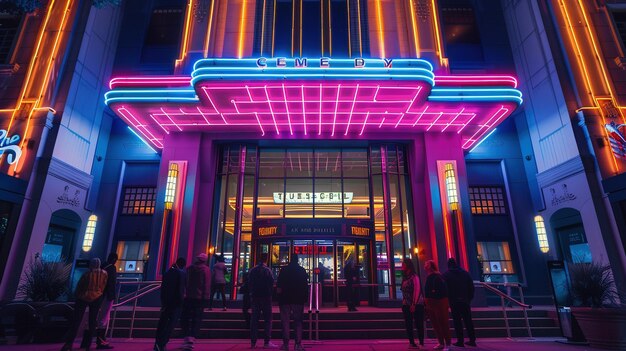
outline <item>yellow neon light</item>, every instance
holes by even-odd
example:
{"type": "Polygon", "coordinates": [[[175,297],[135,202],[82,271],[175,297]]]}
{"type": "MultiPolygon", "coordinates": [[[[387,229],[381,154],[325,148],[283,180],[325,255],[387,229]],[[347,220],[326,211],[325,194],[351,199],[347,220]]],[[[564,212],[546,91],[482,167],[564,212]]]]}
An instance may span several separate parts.
{"type": "Polygon", "coordinates": [[[384,40],[383,29],[384,31],[382,15],[381,1],[383,0],[376,0],[376,8],[377,28],[378,32],[379,48],[379,52],[380,58],[385,58],[385,50],[384,40]]]}
{"type": "Polygon", "coordinates": [[[417,24],[415,16],[414,6],[413,4],[414,0],[410,0],[409,4],[410,8],[411,18],[413,30],[414,43],[415,49],[415,54],[418,59],[420,56],[420,52],[419,41],[417,24]]]}
{"type": "Polygon", "coordinates": [[[441,67],[442,66],[444,66],[445,59],[443,57],[442,42],[440,29],[438,15],[438,10],[437,5],[435,0],[431,0],[432,12],[433,21],[435,26],[435,37],[437,45],[437,54],[439,58],[441,67]]]}
{"type": "Polygon", "coordinates": [[[238,55],[237,53],[238,58],[242,58],[243,56],[244,45],[245,31],[245,22],[247,1],[243,0],[242,5],[241,15],[239,29],[239,34],[238,55]]]}
{"type": "Polygon", "coordinates": [[[187,53],[188,41],[190,34],[191,22],[193,3],[194,0],[189,0],[187,7],[187,11],[185,21],[185,26],[180,55],[178,60],[176,60],[175,65],[178,66],[185,58],[187,53]]]}
{"type": "Polygon", "coordinates": [[[209,17],[207,29],[206,34],[204,50],[204,58],[208,57],[208,52],[211,33],[212,27],[212,22],[214,7],[215,1],[212,1],[211,3],[209,17]]]}

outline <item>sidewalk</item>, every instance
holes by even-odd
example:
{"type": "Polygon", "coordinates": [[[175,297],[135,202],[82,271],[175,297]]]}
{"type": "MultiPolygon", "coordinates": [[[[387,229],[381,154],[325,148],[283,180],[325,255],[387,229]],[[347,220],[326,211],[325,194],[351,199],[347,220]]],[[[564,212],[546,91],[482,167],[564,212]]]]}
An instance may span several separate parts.
{"type": "MultiPolygon", "coordinates": [[[[484,351],[573,351],[596,350],[587,346],[566,345],[555,341],[563,339],[545,338],[539,338],[532,340],[522,339],[510,340],[500,338],[496,339],[478,339],[479,348],[451,348],[451,350],[484,351]]],[[[408,343],[403,340],[343,340],[339,341],[304,341],[303,343],[307,351],[402,351],[408,350],[408,343]]],[[[249,340],[199,340],[196,344],[194,351],[223,351],[250,350],[249,340]]],[[[152,351],[153,340],[145,339],[112,339],[111,344],[115,346],[115,351],[152,351]]],[[[23,351],[59,351],[62,344],[46,344],[44,345],[0,345],[0,350],[23,351]]],[[[167,346],[170,351],[178,350],[181,345],[181,339],[175,339],[167,346]]],[[[436,343],[428,339],[424,348],[431,351],[436,343]]],[[[257,350],[262,350],[262,340],[259,340],[257,350]]],[[[280,346],[281,340],[272,340],[280,346]]],[[[293,350],[293,340],[289,349],[293,350]]],[[[76,346],[73,350],[79,350],[76,346]]]]}

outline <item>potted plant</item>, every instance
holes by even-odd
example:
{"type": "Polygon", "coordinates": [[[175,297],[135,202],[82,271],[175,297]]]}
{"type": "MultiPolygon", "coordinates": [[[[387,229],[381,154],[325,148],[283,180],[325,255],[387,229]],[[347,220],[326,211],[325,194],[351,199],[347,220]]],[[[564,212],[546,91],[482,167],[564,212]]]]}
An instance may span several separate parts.
{"type": "Polygon", "coordinates": [[[595,262],[585,263],[581,262],[568,265],[570,277],[572,294],[574,299],[573,314],[579,324],[586,339],[592,347],[607,349],[626,350],[626,309],[620,300],[615,284],[610,266],[595,262]]]}

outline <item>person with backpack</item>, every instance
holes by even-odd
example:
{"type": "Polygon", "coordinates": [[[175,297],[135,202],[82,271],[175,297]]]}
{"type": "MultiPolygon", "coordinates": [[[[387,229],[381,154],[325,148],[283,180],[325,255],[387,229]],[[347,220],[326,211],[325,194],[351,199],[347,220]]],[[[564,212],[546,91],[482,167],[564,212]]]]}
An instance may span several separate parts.
{"type": "Polygon", "coordinates": [[[187,268],[186,296],[184,301],[181,322],[184,338],[183,350],[192,350],[202,322],[202,313],[207,304],[210,295],[211,277],[211,271],[207,264],[208,256],[204,252],[196,256],[194,264],[187,268]]]}
{"type": "Polygon", "coordinates": [[[404,318],[407,335],[410,344],[410,348],[418,349],[424,345],[424,308],[420,280],[411,259],[405,258],[402,264],[402,268],[403,278],[401,287],[402,295],[402,310],[404,318]],[[419,346],[415,343],[413,331],[413,321],[417,330],[419,346]]]}
{"type": "Polygon", "coordinates": [[[264,349],[276,349],[278,346],[270,342],[272,327],[272,301],[273,285],[275,280],[272,271],[266,264],[268,257],[268,253],[262,253],[259,258],[257,265],[249,271],[248,280],[249,290],[251,301],[252,313],[250,326],[251,332],[251,348],[255,348],[258,336],[258,329],[259,319],[262,313],[265,324],[265,328],[264,349]]]}
{"type": "Polygon", "coordinates": [[[105,270],[100,269],[100,259],[96,258],[92,258],[89,263],[89,271],[82,275],[77,285],[75,293],[76,301],[74,308],[74,316],[73,321],[68,330],[65,343],[60,351],[71,351],[79,327],[82,322],[83,316],[87,308],[89,308],[89,313],[88,332],[86,335],[86,341],[85,350],[89,350],[91,346],[91,340],[95,332],[97,322],[97,318],[103,294],[107,281],[107,274],[105,270]]]}
{"type": "Polygon", "coordinates": [[[216,258],[216,262],[213,267],[212,271],[212,275],[213,279],[211,293],[209,301],[209,310],[213,309],[212,308],[214,295],[217,293],[219,297],[221,295],[223,311],[226,311],[225,293],[226,281],[225,277],[227,273],[227,269],[223,255],[217,255],[216,258]]]}
{"type": "Polygon", "coordinates": [[[295,351],[304,351],[302,344],[303,316],[304,306],[308,298],[308,284],[309,276],[305,269],[298,264],[298,254],[292,254],[290,264],[281,269],[277,281],[277,289],[282,327],[283,343],[280,350],[289,351],[290,327],[290,322],[291,316],[293,317],[295,333],[295,351]]]}
{"type": "Polygon", "coordinates": [[[437,337],[439,344],[433,348],[438,350],[450,347],[451,341],[449,325],[448,326],[449,315],[448,288],[442,275],[438,270],[436,263],[430,260],[425,263],[425,269],[428,275],[427,276],[424,288],[425,304],[425,308],[437,337]]]}
{"type": "Polygon", "coordinates": [[[156,351],[164,351],[177,322],[180,317],[185,295],[186,283],[186,275],[185,268],[186,262],[184,258],[178,258],[177,260],[163,276],[161,286],[161,311],[156,332],[155,344],[153,350],[156,351]]]}
{"type": "Polygon", "coordinates": [[[471,315],[471,309],[470,305],[474,295],[474,284],[471,275],[465,270],[459,267],[454,258],[449,258],[448,263],[448,271],[443,274],[445,280],[448,288],[448,295],[452,317],[454,322],[454,327],[457,341],[453,346],[463,347],[466,345],[476,347],[476,340],[475,331],[471,315]],[[464,344],[463,324],[465,324],[468,333],[469,341],[464,344]]]}
{"type": "Polygon", "coordinates": [[[98,316],[98,323],[96,333],[96,337],[97,349],[111,349],[113,348],[106,339],[106,332],[108,327],[111,310],[116,297],[117,269],[115,265],[118,259],[118,256],[114,251],[107,256],[107,263],[103,268],[107,273],[107,280],[103,295],[102,302],[98,316]]]}

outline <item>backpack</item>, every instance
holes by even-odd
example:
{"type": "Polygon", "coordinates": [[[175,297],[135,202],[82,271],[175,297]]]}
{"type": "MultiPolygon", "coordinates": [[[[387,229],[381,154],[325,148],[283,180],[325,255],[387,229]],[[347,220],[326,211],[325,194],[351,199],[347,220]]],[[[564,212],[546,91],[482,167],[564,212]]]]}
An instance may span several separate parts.
{"type": "Polygon", "coordinates": [[[76,297],[81,300],[88,302],[92,302],[96,300],[102,296],[106,285],[107,279],[107,273],[100,269],[87,272],[81,277],[77,286],[76,293],[76,297]]]}

